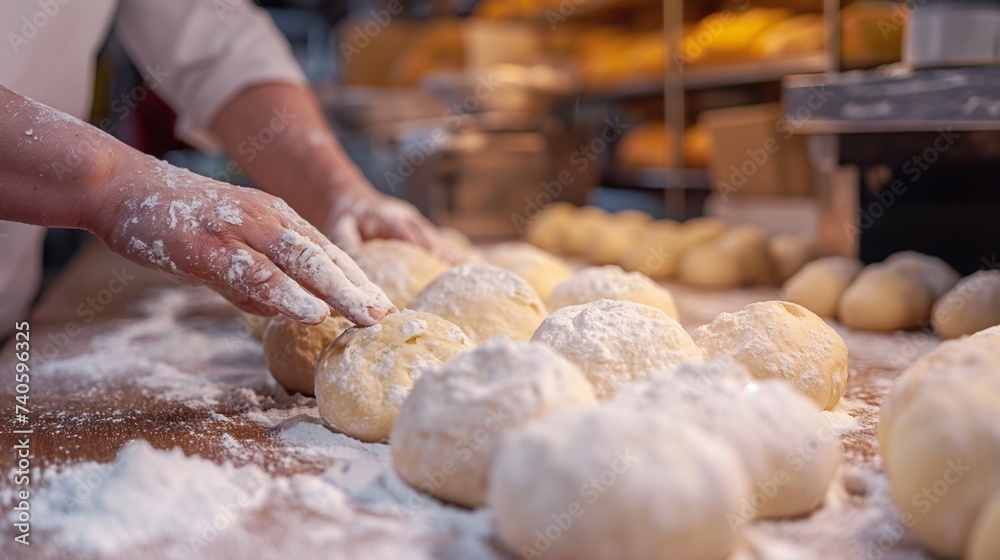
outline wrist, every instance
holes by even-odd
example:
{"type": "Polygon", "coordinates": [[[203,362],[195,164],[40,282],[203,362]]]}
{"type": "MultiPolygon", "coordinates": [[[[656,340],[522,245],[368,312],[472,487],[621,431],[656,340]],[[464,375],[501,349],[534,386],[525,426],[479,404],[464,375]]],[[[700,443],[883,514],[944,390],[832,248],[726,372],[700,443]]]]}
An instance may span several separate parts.
{"type": "Polygon", "coordinates": [[[134,177],[140,166],[140,159],[153,158],[137,153],[127,153],[131,150],[109,150],[102,153],[100,157],[94,158],[94,162],[86,172],[85,185],[85,200],[81,207],[80,227],[93,233],[101,239],[107,239],[117,219],[118,210],[121,206],[121,195],[129,190],[128,177],[134,177]]]}

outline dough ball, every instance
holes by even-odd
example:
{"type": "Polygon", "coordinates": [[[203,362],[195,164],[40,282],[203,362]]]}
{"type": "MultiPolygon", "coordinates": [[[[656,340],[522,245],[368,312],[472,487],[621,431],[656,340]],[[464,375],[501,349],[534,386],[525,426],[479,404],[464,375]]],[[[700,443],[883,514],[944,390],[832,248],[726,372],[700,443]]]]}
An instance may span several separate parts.
{"type": "Polygon", "coordinates": [[[562,250],[569,254],[584,254],[592,239],[607,227],[607,222],[611,219],[608,213],[599,208],[591,206],[585,206],[578,209],[572,217],[569,226],[564,232],[562,250]]]}
{"type": "Polygon", "coordinates": [[[719,560],[729,555],[739,535],[729,527],[728,515],[739,510],[740,502],[748,492],[748,482],[733,448],[725,442],[692,426],[677,425],[656,414],[599,407],[560,410],[529,424],[505,439],[493,465],[487,501],[494,513],[500,539],[516,557],[555,560],[615,559],[620,560],[719,560]]]}
{"type": "Polygon", "coordinates": [[[1000,491],[997,491],[980,513],[972,530],[966,558],[970,560],[995,560],[1000,558],[1000,491]]]}
{"type": "Polygon", "coordinates": [[[402,404],[423,369],[444,363],[461,352],[474,346],[459,327],[435,315],[405,310],[387,316],[379,323],[369,327],[352,327],[334,340],[321,356],[316,368],[315,381],[317,402],[320,415],[334,428],[361,441],[376,442],[387,438],[402,404]]]}
{"type": "Polygon", "coordinates": [[[619,263],[625,270],[641,272],[652,278],[671,278],[675,275],[680,257],[680,246],[681,236],[679,223],[669,220],[659,220],[646,226],[630,248],[622,255],[619,263]]]}
{"type": "Polygon", "coordinates": [[[947,342],[906,371],[883,402],[879,431],[880,452],[894,499],[904,514],[912,515],[915,522],[908,529],[918,541],[936,554],[949,558],[959,558],[969,551],[977,519],[1000,485],[1000,351],[986,336],[947,342]]]}
{"type": "Polygon", "coordinates": [[[610,216],[593,231],[591,238],[584,248],[584,254],[593,264],[609,264],[618,263],[642,234],[647,226],[649,219],[648,215],[635,211],[623,211],[610,216]],[[645,217],[645,221],[641,218],[640,214],[645,217]]]}
{"type": "Polygon", "coordinates": [[[504,337],[497,337],[474,349],[460,355],[443,365],[426,369],[404,403],[391,434],[390,443],[394,467],[400,478],[425,493],[468,507],[484,506],[490,465],[503,437],[529,421],[561,408],[595,403],[593,388],[579,369],[546,345],[512,341],[504,337]]]}
{"type": "Polygon", "coordinates": [[[744,365],[756,379],[780,379],[789,383],[823,409],[829,410],[835,406],[845,391],[848,377],[847,361],[848,353],[843,339],[818,316],[796,304],[778,301],[768,301],[748,305],[737,313],[722,313],[710,323],[697,329],[693,338],[709,358],[730,357],[744,365]]]}
{"type": "Polygon", "coordinates": [[[334,312],[323,323],[314,326],[304,325],[282,315],[276,316],[270,320],[263,335],[262,344],[264,356],[272,375],[278,383],[290,391],[313,395],[316,366],[320,355],[332,341],[353,325],[349,320],[334,312]]]}
{"type": "Polygon", "coordinates": [[[693,424],[712,434],[726,439],[739,453],[752,485],[752,494],[737,512],[744,524],[756,518],[792,517],[806,514],[820,507],[841,461],[840,441],[825,427],[820,413],[812,402],[787,384],[776,380],[752,381],[749,373],[740,363],[729,360],[714,360],[701,364],[685,364],[674,370],[654,373],[651,377],[623,386],[612,403],[626,409],[657,412],[674,423],[693,424]]]}
{"type": "Polygon", "coordinates": [[[618,266],[609,266],[585,268],[572,277],[556,285],[551,294],[548,301],[549,308],[554,310],[569,306],[593,302],[601,299],[626,300],[651,306],[661,310],[671,317],[676,319],[678,315],[674,301],[669,291],[646,276],[637,272],[627,273],[618,266]]]}
{"type": "Polygon", "coordinates": [[[688,220],[682,223],[680,228],[681,240],[680,249],[682,250],[695,245],[712,240],[720,236],[727,231],[728,227],[725,222],[716,218],[708,217],[701,217],[688,220]]]}
{"type": "Polygon", "coordinates": [[[373,240],[364,243],[354,259],[372,282],[381,287],[396,307],[402,309],[429,283],[449,267],[446,263],[419,247],[401,240],[373,240]]]}
{"type": "Polygon", "coordinates": [[[888,268],[884,265],[870,265],[864,269],[842,295],[838,308],[838,317],[843,325],[857,329],[875,331],[890,331],[916,328],[929,320],[932,300],[924,285],[908,274],[888,268]]]}
{"type": "Polygon", "coordinates": [[[262,340],[264,331],[271,317],[265,317],[240,311],[240,313],[245,326],[250,336],[258,340],[262,340]]]}
{"type": "Polygon", "coordinates": [[[454,261],[463,262],[474,260],[481,260],[481,252],[466,234],[456,229],[448,227],[441,227],[438,231],[443,242],[449,259],[454,261]]]}
{"type": "Polygon", "coordinates": [[[991,341],[997,344],[1000,344],[1000,325],[997,325],[980,331],[972,335],[972,338],[987,338],[991,341]]]}
{"type": "Polygon", "coordinates": [[[518,275],[529,283],[543,300],[547,300],[555,285],[573,275],[573,270],[560,258],[525,243],[512,242],[500,244],[488,250],[485,257],[489,263],[512,272],[518,275]]]}
{"type": "Polygon", "coordinates": [[[428,285],[411,303],[409,307],[414,310],[435,314],[459,326],[477,345],[497,335],[506,335],[515,340],[527,341],[547,314],[547,309],[535,290],[521,277],[509,271],[485,263],[471,262],[449,269],[428,285]]]}
{"type": "Polygon", "coordinates": [[[594,386],[598,399],[610,399],[622,384],[644,377],[654,371],[669,368],[687,361],[702,361],[702,353],[678,322],[659,309],[629,301],[603,299],[593,302],[559,309],[543,321],[531,340],[547,344],[581,368],[594,386]]]}
{"type": "MultiPolygon", "coordinates": [[[[974,378],[996,376],[999,367],[996,341],[984,332],[965,339],[946,341],[911,365],[898,379],[881,403],[878,433],[880,448],[883,452],[889,449],[890,445],[889,436],[898,417],[918,395],[925,392],[942,391],[946,386],[967,381],[974,378]]],[[[889,461],[887,455],[883,453],[883,462],[889,461]]]]}
{"type": "Polygon", "coordinates": [[[573,218],[577,211],[574,205],[564,202],[555,202],[546,207],[528,226],[524,233],[525,240],[545,250],[553,252],[563,252],[565,234],[573,222],[573,218]]]}
{"type": "Polygon", "coordinates": [[[767,252],[767,238],[763,231],[755,226],[744,225],[735,227],[713,239],[687,248],[680,258],[679,279],[683,282],[697,286],[712,288],[730,288],[744,285],[764,283],[770,276],[770,264],[767,252]]]}
{"type": "Polygon", "coordinates": [[[821,316],[828,317],[836,317],[842,295],[862,270],[863,265],[858,259],[837,256],[822,258],[809,263],[785,282],[782,288],[784,297],[789,301],[800,305],[821,316]]]}
{"type": "Polygon", "coordinates": [[[924,285],[933,300],[940,298],[959,281],[960,275],[950,266],[939,258],[911,251],[904,251],[893,254],[883,262],[888,269],[910,275],[924,285]]]}
{"type": "Polygon", "coordinates": [[[772,266],[773,277],[778,283],[783,282],[794,275],[808,263],[815,258],[815,254],[812,241],[805,236],[789,234],[779,234],[768,240],[767,250],[772,266]]]}
{"type": "Polygon", "coordinates": [[[1000,325],[1000,270],[981,270],[961,280],[949,291],[934,303],[932,309],[931,318],[934,331],[943,338],[957,338],[961,336],[975,333],[995,325],[1000,325]]]}

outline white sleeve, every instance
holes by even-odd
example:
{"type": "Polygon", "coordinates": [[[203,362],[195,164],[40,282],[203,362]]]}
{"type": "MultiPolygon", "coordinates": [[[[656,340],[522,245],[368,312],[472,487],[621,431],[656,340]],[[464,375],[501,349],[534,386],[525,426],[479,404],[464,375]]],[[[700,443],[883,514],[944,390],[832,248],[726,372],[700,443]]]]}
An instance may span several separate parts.
{"type": "Polygon", "coordinates": [[[177,135],[201,147],[212,148],[219,144],[209,130],[212,120],[225,103],[247,86],[267,82],[307,83],[305,78],[287,42],[266,12],[252,4],[251,0],[122,0],[116,19],[116,32],[149,86],[175,109],[178,114],[177,135]]]}

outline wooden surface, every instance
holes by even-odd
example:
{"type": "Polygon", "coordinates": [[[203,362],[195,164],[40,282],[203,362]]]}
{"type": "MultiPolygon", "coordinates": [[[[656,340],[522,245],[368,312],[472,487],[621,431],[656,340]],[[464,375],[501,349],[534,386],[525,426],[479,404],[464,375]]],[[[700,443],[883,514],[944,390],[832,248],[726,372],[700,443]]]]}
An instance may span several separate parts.
{"type": "MultiPolygon", "coordinates": [[[[117,375],[103,379],[90,376],[35,376],[30,391],[33,467],[48,469],[85,460],[108,462],[132,439],[145,439],[158,449],[180,448],[187,454],[236,465],[253,464],[275,476],[322,472],[337,463],[332,458],[300,456],[289,458],[271,428],[249,419],[245,412],[269,398],[236,388],[214,398],[212,406],[166,398],[139,382],[147,372],[135,371],[133,375],[117,375]],[[234,438],[243,452],[233,454],[225,439],[234,438]]],[[[788,540],[807,548],[818,558],[866,558],[874,548],[881,559],[928,559],[908,537],[888,539],[881,538],[899,514],[887,501],[875,444],[875,423],[878,403],[905,366],[934,347],[938,339],[917,332],[880,335],[848,331],[838,326],[850,349],[850,380],[844,403],[857,425],[843,434],[847,460],[845,475],[851,491],[809,518],[754,524],[754,538],[788,540]]],[[[92,351],[91,343],[97,337],[129,328],[145,313],[139,303],[168,289],[185,295],[186,290],[107,253],[100,246],[91,246],[83,253],[42,301],[30,319],[34,360],[65,359],[92,351]],[[120,277],[135,276],[100,312],[79,308],[111,285],[116,270],[120,277]]],[[[247,523],[259,526],[254,543],[242,543],[224,539],[204,551],[207,557],[262,558],[284,553],[333,558],[369,557],[363,553],[350,554],[351,546],[319,550],[307,546],[309,539],[294,533],[312,514],[292,502],[265,508],[247,523]]],[[[779,298],[776,290],[768,288],[709,293],[681,286],[671,286],[685,326],[690,329],[709,321],[721,311],[736,311],[748,302],[779,298]]],[[[211,298],[191,298],[195,302],[177,319],[181,329],[196,329],[217,337],[219,345],[240,336],[242,345],[247,336],[235,311],[211,298]]],[[[245,375],[260,381],[267,373],[260,351],[227,356],[225,363],[188,364],[185,349],[180,347],[149,362],[174,364],[184,371],[215,378],[245,375]]],[[[1,528],[0,558],[81,558],[80,551],[58,546],[53,534],[33,530],[31,548],[13,545],[14,528],[6,521],[1,528]]],[[[12,426],[13,400],[13,358],[9,343],[0,356],[0,379],[5,379],[0,400],[4,451],[0,466],[8,474],[14,467],[12,426]]],[[[440,558],[464,556],[447,545],[456,536],[444,531],[432,537],[440,542],[427,549],[441,551],[440,558]]],[[[392,531],[374,536],[361,532],[342,543],[362,545],[366,539],[395,539],[392,531]]],[[[135,550],[122,557],[159,557],[160,545],[152,544],[145,550],[135,550]]],[[[10,476],[2,482],[4,516],[10,512],[10,476]]],[[[492,543],[490,557],[503,558],[492,543]]]]}

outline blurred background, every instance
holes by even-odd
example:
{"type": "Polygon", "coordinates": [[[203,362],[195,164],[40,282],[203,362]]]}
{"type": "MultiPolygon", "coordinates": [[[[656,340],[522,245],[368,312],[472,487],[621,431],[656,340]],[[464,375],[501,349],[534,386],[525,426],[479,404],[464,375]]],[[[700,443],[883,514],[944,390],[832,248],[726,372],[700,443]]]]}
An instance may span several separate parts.
{"type": "MultiPolygon", "coordinates": [[[[994,2],[821,0],[430,0],[259,0],[288,37],[343,144],[378,189],[412,201],[436,223],[458,229],[476,239],[510,238],[554,199],[612,210],[639,209],[657,218],[684,219],[709,214],[733,223],[754,222],[770,234],[793,233],[811,236],[822,254],[849,254],[872,263],[899,249],[911,249],[940,256],[965,274],[979,268],[1000,240],[1000,202],[994,180],[1000,146],[1000,71],[996,68],[1000,5],[994,2]]],[[[174,114],[142,81],[112,37],[101,53],[92,122],[145,151],[214,178],[241,184],[249,183],[223,154],[203,154],[173,137],[174,114]]]]}

